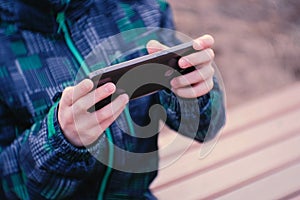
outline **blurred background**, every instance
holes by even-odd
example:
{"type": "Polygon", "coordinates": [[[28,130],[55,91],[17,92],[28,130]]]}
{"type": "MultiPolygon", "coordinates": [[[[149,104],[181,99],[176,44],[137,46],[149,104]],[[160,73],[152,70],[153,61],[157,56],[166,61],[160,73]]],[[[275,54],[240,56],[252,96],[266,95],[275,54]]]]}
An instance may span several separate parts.
{"type": "Polygon", "coordinates": [[[242,103],[246,100],[255,98],[267,93],[275,91],[300,79],[300,0],[244,0],[240,1],[232,0],[211,0],[207,1],[199,0],[168,0],[172,7],[177,29],[182,32],[194,38],[206,33],[213,35],[216,41],[214,49],[216,54],[216,62],[224,80],[227,94],[227,103],[229,107],[242,103]]]}
{"type": "MultiPolygon", "coordinates": [[[[244,0],[240,1],[232,0],[168,0],[173,10],[177,30],[194,38],[207,34],[213,35],[216,41],[214,48],[216,56],[215,60],[221,73],[224,82],[227,98],[227,121],[225,127],[212,142],[200,144],[194,143],[186,149],[178,145],[166,154],[160,153],[161,161],[176,160],[171,165],[159,171],[159,176],[151,187],[159,199],[186,199],[190,200],[207,199],[221,199],[225,200],[256,199],[300,199],[300,55],[300,0],[244,0]],[[204,149],[210,149],[209,153],[204,157],[200,157],[204,149]]],[[[166,128],[165,135],[160,134],[160,146],[163,147],[180,138],[183,142],[188,140],[166,128]]]]}

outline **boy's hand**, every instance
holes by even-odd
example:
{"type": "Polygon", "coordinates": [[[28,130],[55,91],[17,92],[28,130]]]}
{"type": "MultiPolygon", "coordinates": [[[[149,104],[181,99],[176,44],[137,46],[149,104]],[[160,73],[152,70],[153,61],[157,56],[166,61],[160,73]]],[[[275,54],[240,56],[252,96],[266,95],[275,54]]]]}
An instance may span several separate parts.
{"type": "MultiPolygon", "coordinates": [[[[197,69],[187,74],[182,75],[171,80],[172,91],[177,95],[184,98],[196,98],[201,96],[209,92],[213,87],[213,83],[214,67],[213,69],[212,64],[214,57],[214,52],[211,48],[214,43],[213,37],[209,35],[205,35],[194,40],[193,46],[195,50],[199,50],[198,52],[182,57],[179,61],[179,66],[183,69],[188,68],[193,66],[197,69]]],[[[153,41],[148,42],[147,47],[149,53],[152,53],[168,48],[157,41],[151,40],[153,41]]]]}
{"type": "Polygon", "coordinates": [[[116,86],[112,83],[108,83],[92,91],[93,87],[93,81],[86,79],[81,82],[75,86],[66,88],[63,92],[58,111],[58,120],[65,136],[69,142],[78,147],[83,146],[89,145],[96,141],[101,134],[111,125],[122,112],[129,100],[128,95],[124,94],[119,96],[113,101],[109,104],[101,109],[91,113],[86,111],[97,103],[115,92],[116,86]]]}

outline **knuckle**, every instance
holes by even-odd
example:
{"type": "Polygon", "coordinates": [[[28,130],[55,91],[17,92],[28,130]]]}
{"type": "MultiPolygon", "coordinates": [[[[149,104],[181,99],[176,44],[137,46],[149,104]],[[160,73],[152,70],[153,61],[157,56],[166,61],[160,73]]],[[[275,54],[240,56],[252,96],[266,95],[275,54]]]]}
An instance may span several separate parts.
{"type": "Polygon", "coordinates": [[[210,70],[211,68],[211,74],[214,75],[215,74],[215,70],[211,65],[210,70]]]}
{"type": "Polygon", "coordinates": [[[84,105],[81,103],[76,103],[72,105],[72,111],[76,113],[83,111],[86,109],[84,105]]]}
{"type": "Polygon", "coordinates": [[[196,93],[198,97],[206,94],[211,91],[212,87],[213,89],[214,84],[212,79],[206,81],[200,85],[199,86],[198,90],[196,90],[196,93]]]}
{"type": "Polygon", "coordinates": [[[86,91],[90,90],[93,86],[93,84],[90,80],[87,79],[83,80],[80,84],[79,82],[78,88],[81,90],[86,91]]]}
{"type": "Polygon", "coordinates": [[[89,84],[85,82],[83,84],[82,82],[80,89],[84,91],[86,91],[90,90],[91,87],[90,84],[89,84]]]}
{"type": "Polygon", "coordinates": [[[101,121],[107,118],[107,114],[108,116],[107,112],[106,112],[101,109],[102,110],[97,111],[97,118],[100,122],[101,121]]]}
{"type": "Polygon", "coordinates": [[[86,100],[91,103],[96,104],[97,101],[99,101],[99,95],[97,91],[94,91],[90,93],[85,97],[89,100],[86,100]]]}
{"type": "Polygon", "coordinates": [[[208,78],[212,77],[215,73],[215,69],[210,65],[208,69],[208,78]]]}
{"type": "Polygon", "coordinates": [[[67,104],[72,104],[73,98],[73,87],[68,87],[66,88],[65,88],[62,94],[61,101],[65,102],[67,104]]]}
{"type": "Polygon", "coordinates": [[[122,95],[121,95],[118,97],[117,98],[115,102],[112,102],[112,106],[111,109],[113,108],[115,109],[110,111],[112,114],[114,110],[116,110],[117,110],[123,106],[127,104],[128,100],[128,96],[122,95]]]}
{"type": "Polygon", "coordinates": [[[198,73],[195,73],[195,78],[197,78],[201,81],[203,81],[205,78],[205,74],[206,74],[204,70],[204,73],[202,69],[198,69],[196,72],[198,73]]]}
{"type": "Polygon", "coordinates": [[[73,116],[71,112],[63,112],[65,113],[60,112],[59,115],[60,115],[60,119],[59,123],[61,128],[63,129],[61,130],[67,130],[71,129],[72,126],[73,128],[74,120],[73,116]]]}
{"type": "Polygon", "coordinates": [[[210,48],[208,49],[206,49],[207,54],[211,60],[213,60],[215,56],[215,55],[214,51],[210,48]]]}
{"type": "Polygon", "coordinates": [[[213,78],[212,80],[211,78],[208,82],[208,91],[210,91],[214,86],[213,78]]]}
{"type": "Polygon", "coordinates": [[[98,88],[93,92],[91,93],[92,95],[93,100],[99,101],[100,100],[101,100],[106,97],[109,96],[109,95],[105,89],[104,86],[102,86],[98,88]]]}
{"type": "Polygon", "coordinates": [[[187,79],[185,78],[187,77],[182,76],[180,77],[178,77],[177,81],[176,79],[176,84],[177,86],[181,86],[184,85],[184,81],[185,83],[187,79]]]}

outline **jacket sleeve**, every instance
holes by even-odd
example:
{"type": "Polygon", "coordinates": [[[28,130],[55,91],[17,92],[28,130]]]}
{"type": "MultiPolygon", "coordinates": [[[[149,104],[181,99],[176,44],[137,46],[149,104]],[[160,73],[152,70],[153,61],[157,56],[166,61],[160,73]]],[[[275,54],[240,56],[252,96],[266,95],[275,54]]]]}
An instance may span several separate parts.
{"type": "Polygon", "coordinates": [[[178,97],[173,93],[164,90],[159,92],[160,103],[162,104],[166,111],[167,116],[166,123],[169,127],[183,135],[187,136],[196,140],[200,142],[208,141],[215,137],[215,136],[225,123],[225,108],[223,98],[223,94],[218,84],[214,78],[214,88],[207,94],[198,98],[192,99],[185,99],[178,97]]]}
{"type": "MultiPolygon", "coordinates": [[[[219,84],[216,78],[214,78],[214,88],[207,94],[196,99],[184,99],[177,97],[174,93],[164,90],[159,92],[159,97],[161,105],[162,104],[166,111],[167,116],[166,123],[169,127],[178,132],[184,135],[202,142],[212,139],[218,132],[225,123],[225,109],[223,92],[219,86],[219,84]]],[[[167,2],[163,1],[159,1],[162,15],[161,20],[161,27],[164,28],[174,30],[175,28],[171,8],[167,2]]],[[[179,43],[179,42],[175,35],[168,31],[171,34],[164,37],[167,44],[175,44],[179,43]]]]}
{"type": "MultiPolygon", "coordinates": [[[[85,177],[89,176],[95,164],[95,160],[89,151],[95,151],[99,152],[106,148],[106,141],[105,136],[101,137],[97,143],[89,149],[83,148],[78,148],[69,143],[64,137],[57,120],[57,103],[50,110],[48,114],[43,121],[35,123],[31,128],[26,130],[9,145],[3,148],[0,155],[1,183],[3,192],[0,196],[5,194],[5,199],[57,199],[66,198],[74,192],[80,183],[85,177]]],[[[14,135],[18,127],[11,125],[4,125],[11,123],[5,117],[6,113],[4,108],[0,106],[1,114],[0,118],[1,128],[1,135],[14,135]]]]}

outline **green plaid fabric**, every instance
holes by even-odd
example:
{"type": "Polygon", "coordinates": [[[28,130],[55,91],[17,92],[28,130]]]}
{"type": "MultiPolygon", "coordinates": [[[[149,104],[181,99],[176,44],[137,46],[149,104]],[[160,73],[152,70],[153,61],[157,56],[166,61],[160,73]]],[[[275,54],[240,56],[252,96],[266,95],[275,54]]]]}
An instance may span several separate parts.
{"type": "MultiPolygon", "coordinates": [[[[82,58],[87,58],[90,52],[105,39],[122,32],[136,28],[151,27],[157,27],[173,29],[172,15],[168,4],[162,0],[74,0],[70,1],[44,0],[39,1],[29,0],[0,0],[0,153],[0,174],[1,180],[0,199],[96,199],[107,167],[96,159],[92,154],[107,160],[108,154],[108,142],[104,134],[90,149],[74,147],[65,139],[56,117],[59,95],[65,87],[73,85],[78,74],[82,79],[85,75],[80,69],[78,60],[67,44],[56,20],[58,12],[64,12],[71,40],[82,58]]],[[[181,126],[181,133],[189,137],[194,137],[191,130],[196,129],[197,133],[195,139],[202,142],[207,137],[212,138],[224,123],[224,107],[222,103],[222,97],[216,81],[215,87],[211,93],[197,99],[198,108],[189,107],[190,102],[178,99],[171,93],[162,91],[130,102],[129,109],[133,121],[140,126],[145,126],[150,122],[149,111],[151,106],[158,103],[165,107],[167,116],[167,125],[176,130],[181,126]],[[180,113],[179,105],[181,100],[186,110],[180,113]],[[213,126],[213,131],[206,135],[209,125],[213,126]],[[212,109],[217,111],[212,123],[212,109]],[[200,122],[193,123],[196,118],[200,118],[200,122]]],[[[157,170],[143,173],[131,173],[113,169],[106,187],[104,199],[155,199],[148,187],[157,175],[157,170]]],[[[148,138],[137,138],[125,133],[129,128],[124,113],[110,127],[115,145],[124,150],[139,153],[155,152],[157,148],[157,134],[148,138]]],[[[136,32],[129,34],[123,34],[120,41],[110,44],[113,48],[109,51],[103,52],[101,59],[96,62],[87,63],[90,71],[112,64],[108,58],[114,57],[120,46],[119,43],[135,46],[144,46],[149,39],[159,39],[158,34],[146,31],[147,34],[136,32]],[[145,35],[137,40],[140,35],[145,35]]],[[[158,166],[158,154],[147,160],[132,161],[124,153],[114,154],[114,162],[116,166],[134,166],[139,169],[145,169],[150,166],[158,166]]],[[[139,50],[116,62],[122,61],[146,54],[145,48],[139,50]]],[[[157,130],[146,131],[136,130],[137,134],[150,134],[154,131],[158,131],[159,116],[153,119],[157,130]]],[[[169,37],[163,42],[169,44],[168,40],[175,41],[169,37]]]]}

